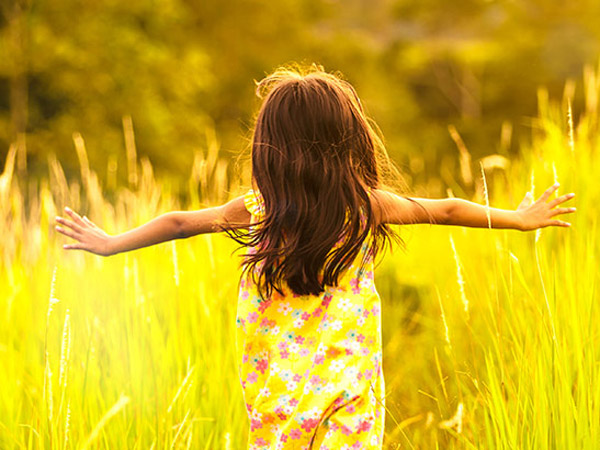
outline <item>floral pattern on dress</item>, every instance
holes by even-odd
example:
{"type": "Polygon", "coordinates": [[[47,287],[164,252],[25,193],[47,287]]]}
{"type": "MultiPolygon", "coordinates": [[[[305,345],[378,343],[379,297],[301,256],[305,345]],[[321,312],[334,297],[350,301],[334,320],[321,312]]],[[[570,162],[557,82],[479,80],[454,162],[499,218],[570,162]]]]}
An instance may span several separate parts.
{"type": "MultiPolygon", "coordinates": [[[[237,310],[237,347],[239,374],[250,424],[248,446],[252,450],[282,449],[305,450],[311,449],[334,450],[381,449],[384,429],[384,383],[382,367],[381,320],[381,302],[374,283],[373,262],[369,252],[370,234],[352,265],[341,277],[337,287],[328,287],[319,295],[298,296],[283,286],[283,295],[276,291],[266,300],[261,298],[250,273],[241,278],[237,310]],[[360,267],[364,257],[366,262],[360,267]]],[[[264,203],[260,192],[249,190],[243,198],[254,224],[264,216],[264,203]]]]}

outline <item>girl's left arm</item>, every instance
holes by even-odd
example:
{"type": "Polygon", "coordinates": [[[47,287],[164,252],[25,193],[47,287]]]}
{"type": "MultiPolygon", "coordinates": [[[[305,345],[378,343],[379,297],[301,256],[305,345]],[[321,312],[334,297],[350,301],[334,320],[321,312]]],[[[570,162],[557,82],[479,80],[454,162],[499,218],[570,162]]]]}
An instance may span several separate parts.
{"type": "Polygon", "coordinates": [[[489,207],[458,198],[438,199],[413,198],[403,197],[387,192],[378,190],[374,191],[376,222],[402,225],[424,223],[486,228],[501,228],[527,231],[549,226],[569,227],[569,223],[555,218],[559,215],[576,212],[574,207],[566,208],[557,206],[573,198],[575,194],[567,194],[548,201],[559,185],[555,184],[546,190],[537,201],[533,201],[531,194],[527,194],[516,210],[509,210],[489,207]]]}
{"type": "Polygon", "coordinates": [[[72,221],[60,217],[56,218],[57,223],[62,224],[65,228],[56,226],[56,230],[63,234],[76,240],[76,243],[63,245],[63,249],[76,249],[85,250],[98,255],[107,256],[129,251],[171,240],[186,238],[199,234],[210,233],[222,231],[221,225],[229,224],[240,226],[248,225],[250,221],[250,214],[246,209],[242,197],[238,197],[223,205],[194,211],[176,211],[163,214],[145,224],[124,233],[112,236],[109,235],[84,216],[80,217],[77,213],[65,207],[65,211],[72,221]]]}

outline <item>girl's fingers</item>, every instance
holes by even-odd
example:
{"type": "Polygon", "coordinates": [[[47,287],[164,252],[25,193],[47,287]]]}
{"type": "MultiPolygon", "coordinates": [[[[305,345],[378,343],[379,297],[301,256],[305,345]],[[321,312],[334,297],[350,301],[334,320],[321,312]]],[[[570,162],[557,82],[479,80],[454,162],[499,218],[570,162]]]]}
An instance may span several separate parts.
{"type": "Polygon", "coordinates": [[[56,230],[61,233],[78,241],[80,241],[80,238],[79,233],[76,233],[70,230],[62,228],[58,226],[56,226],[56,230]]]}
{"type": "Polygon", "coordinates": [[[67,207],[65,207],[65,211],[74,221],[80,225],[85,225],[85,223],[79,215],[74,211],[67,207]]]}
{"type": "Polygon", "coordinates": [[[86,217],[87,216],[83,216],[83,218],[84,222],[93,228],[99,230],[100,228],[86,217]]]}
{"type": "Polygon", "coordinates": [[[547,204],[552,208],[573,198],[575,196],[574,192],[569,194],[563,195],[554,199],[547,204]]]}
{"type": "Polygon", "coordinates": [[[559,183],[555,183],[555,184],[548,188],[541,196],[539,200],[541,201],[545,201],[551,196],[553,192],[557,190],[559,186],[559,183]]]}
{"type": "Polygon", "coordinates": [[[77,232],[80,233],[82,232],[82,228],[77,224],[73,222],[64,219],[60,217],[56,217],[56,221],[61,224],[72,229],[77,232]]]}
{"type": "Polygon", "coordinates": [[[66,250],[75,249],[82,249],[82,250],[86,249],[84,245],[80,243],[76,243],[78,244],[67,244],[63,245],[63,249],[68,249],[66,250]]]}
{"type": "Polygon", "coordinates": [[[570,227],[571,225],[570,223],[559,220],[553,220],[549,222],[549,226],[555,226],[566,227],[570,227]]]}
{"type": "Polygon", "coordinates": [[[552,209],[551,212],[552,213],[551,216],[562,214],[572,213],[576,211],[576,208],[572,207],[570,208],[560,208],[552,209]]]}

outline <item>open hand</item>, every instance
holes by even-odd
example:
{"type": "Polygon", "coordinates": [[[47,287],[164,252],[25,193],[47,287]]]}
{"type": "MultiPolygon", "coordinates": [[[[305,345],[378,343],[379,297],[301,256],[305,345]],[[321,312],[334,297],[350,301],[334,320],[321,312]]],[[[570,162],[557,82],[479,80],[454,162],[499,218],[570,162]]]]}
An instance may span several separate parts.
{"type": "Polygon", "coordinates": [[[111,254],[108,247],[110,236],[96,225],[84,216],[83,218],[66,206],[65,211],[73,220],[73,221],[57,216],[56,222],[63,225],[68,228],[62,228],[57,225],[56,230],[61,233],[78,241],[77,243],[63,245],[63,249],[78,249],[85,250],[98,255],[107,256],[111,254]]]}
{"type": "Polygon", "coordinates": [[[535,203],[531,194],[529,191],[518,207],[517,210],[521,218],[522,226],[521,230],[527,231],[549,226],[553,226],[570,227],[570,223],[552,218],[558,215],[575,212],[576,208],[572,207],[566,208],[554,208],[558,205],[571,199],[576,195],[573,193],[563,195],[547,202],[548,198],[557,190],[560,184],[556,183],[545,191],[535,203]]]}

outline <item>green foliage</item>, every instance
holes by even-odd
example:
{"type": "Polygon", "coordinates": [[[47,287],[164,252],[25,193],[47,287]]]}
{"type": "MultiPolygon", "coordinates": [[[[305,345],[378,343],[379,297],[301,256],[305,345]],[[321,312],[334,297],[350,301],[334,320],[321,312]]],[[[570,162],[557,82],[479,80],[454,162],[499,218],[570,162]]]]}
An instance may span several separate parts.
{"type": "MultiPolygon", "coordinates": [[[[71,134],[80,131],[88,144],[90,160],[101,180],[107,180],[110,158],[117,160],[117,178],[122,182],[126,177],[121,123],[124,116],[132,116],[140,155],[146,155],[160,174],[182,175],[194,151],[203,145],[207,128],[217,130],[225,156],[235,155],[247,146],[257,102],[253,92],[253,82],[284,62],[299,61],[322,63],[327,70],[340,70],[356,87],[369,111],[382,128],[393,157],[407,167],[414,155],[423,155],[425,164],[414,180],[421,183],[433,180],[446,159],[454,159],[456,150],[447,131],[448,124],[455,124],[476,157],[490,153],[490,142],[496,142],[504,122],[514,123],[504,152],[515,152],[521,139],[530,137],[529,118],[536,115],[536,87],[545,84],[553,95],[559,95],[564,79],[577,76],[585,62],[594,61],[600,52],[598,20],[600,4],[593,0],[563,3],[544,0],[504,1],[471,0],[462,2],[389,0],[384,1],[292,0],[234,0],[225,2],[190,0],[83,1],[79,0],[5,0],[0,6],[0,156],[25,132],[29,174],[39,176],[45,173],[48,154],[59,155],[69,178],[78,170],[71,134]]],[[[574,102],[577,107],[584,103],[581,86],[577,86],[574,102]]],[[[439,186],[431,194],[442,194],[445,186],[439,186]]]]}

